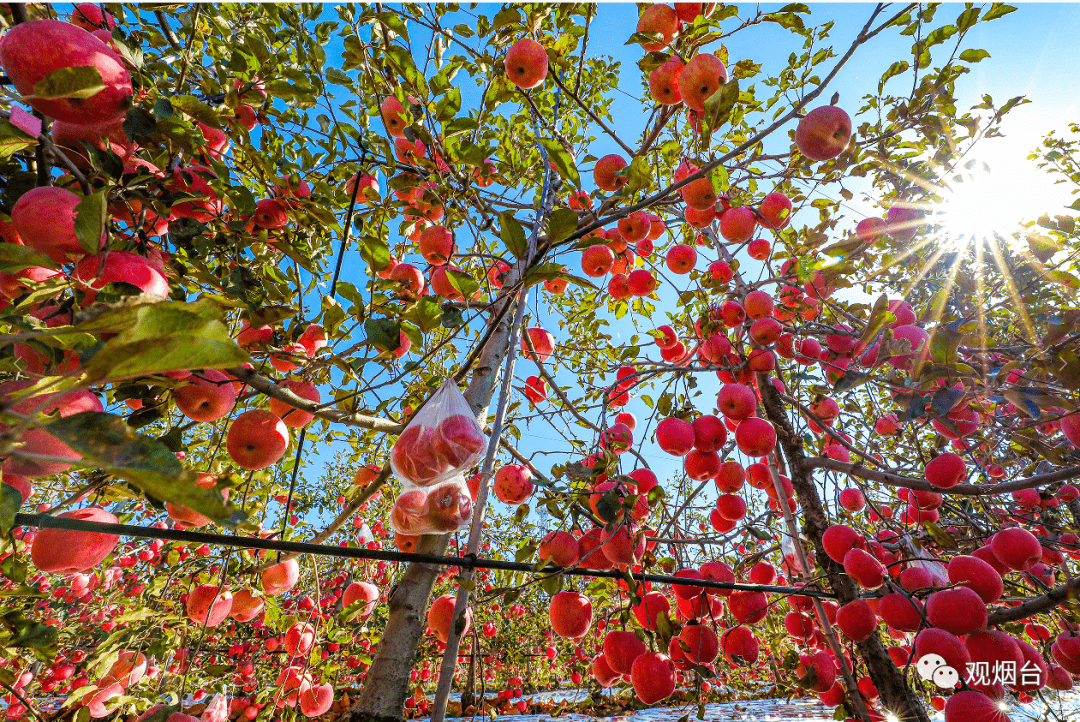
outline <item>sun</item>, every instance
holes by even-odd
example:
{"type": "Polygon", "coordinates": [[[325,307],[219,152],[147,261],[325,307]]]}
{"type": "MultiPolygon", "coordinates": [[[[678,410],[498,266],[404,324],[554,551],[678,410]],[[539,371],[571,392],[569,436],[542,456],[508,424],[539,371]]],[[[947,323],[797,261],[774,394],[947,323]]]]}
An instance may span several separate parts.
{"type": "Polygon", "coordinates": [[[1021,230],[1026,208],[1031,208],[1035,199],[1021,198],[1024,190],[1003,174],[995,174],[987,161],[973,159],[964,164],[962,170],[947,181],[941,189],[943,200],[933,209],[933,215],[942,227],[943,242],[958,249],[996,239],[998,243],[1010,244],[1014,234],[1021,230]]]}
{"type": "Polygon", "coordinates": [[[1011,246],[1023,235],[1024,224],[1037,220],[1042,215],[1059,213],[1065,203],[1062,186],[1056,184],[1046,171],[1038,168],[1018,143],[987,143],[987,154],[965,161],[937,190],[942,201],[931,208],[931,218],[941,228],[941,244],[959,250],[992,241],[1001,246],[1011,246]]]}

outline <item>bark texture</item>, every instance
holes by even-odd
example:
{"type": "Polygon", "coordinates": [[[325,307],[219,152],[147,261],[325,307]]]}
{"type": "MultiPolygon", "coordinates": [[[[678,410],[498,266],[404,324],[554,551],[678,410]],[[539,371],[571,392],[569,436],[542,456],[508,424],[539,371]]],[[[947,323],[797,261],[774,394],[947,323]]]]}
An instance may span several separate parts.
{"type": "MultiPolygon", "coordinates": [[[[389,596],[389,618],[357,702],[342,719],[348,722],[404,722],[404,702],[409,694],[410,676],[426,621],[425,617],[434,584],[441,570],[438,565],[410,563],[403,577],[389,596]]],[[[483,425],[486,420],[487,412],[508,346],[511,328],[511,319],[502,306],[512,303],[514,296],[507,294],[492,311],[492,318],[499,318],[476,362],[468,389],[464,393],[465,399],[483,425]]],[[[444,554],[449,544],[449,535],[423,535],[417,549],[418,553],[444,554]]],[[[519,276],[518,269],[514,269],[505,286],[512,289],[519,276]]]]}
{"type": "MultiPolygon", "coordinates": [[[[804,454],[801,437],[796,434],[787,417],[782,400],[772,383],[764,383],[759,386],[765,417],[776,426],[778,442],[787,460],[788,469],[803,517],[803,532],[813,543],[818,564],[824,569],[830,586],[841,606],[858,597],[857,586],[826,553],[822,544],[822,535],[830,525],[813,479],[813,468],[804,454]]],[[[884,707],[903,722],[930,722],[927,712],[922,702],[907,683],[900,669],[893,663],[879,637],[876,633],[856,646],[878,691],[884,707]]]]}

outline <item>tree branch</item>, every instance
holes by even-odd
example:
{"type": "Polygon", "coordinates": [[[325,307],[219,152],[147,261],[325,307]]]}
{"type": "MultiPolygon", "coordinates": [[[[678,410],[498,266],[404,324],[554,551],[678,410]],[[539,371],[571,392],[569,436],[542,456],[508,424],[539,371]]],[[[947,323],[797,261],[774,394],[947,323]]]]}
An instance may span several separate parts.
{"type": "Polygon", "coordinates": [[[947,489],[937,487],[922,479],[873,470],[856,464],[845,463],[823,457],[807,458],[804,463],[807,468],[822,468],[848,474],[870,481],[874,481],[893,487],[963,496],[998,496],[1003,494],[1037,487],[1059,481],[1069,480],[1080,477],[1080,466],[1069,467],[1052,472],[1004,483],[989,485],[960,484],[947,489]]]}

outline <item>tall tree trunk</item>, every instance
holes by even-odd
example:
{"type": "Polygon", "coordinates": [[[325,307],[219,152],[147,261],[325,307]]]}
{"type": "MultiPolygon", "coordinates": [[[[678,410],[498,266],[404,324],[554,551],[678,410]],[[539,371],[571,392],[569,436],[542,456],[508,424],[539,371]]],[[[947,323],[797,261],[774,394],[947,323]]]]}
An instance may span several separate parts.
{"type": "MultiPolygon", "coordinates": [[[[350,722],[404,722],[404,702],[409,694],[410,676],[425,623],[425,616],[434,584],[441,570],[440,566],[413,562],[388,598],[389,618],[372,664],[367,673],[360,696],[344,719],[350,722]]],[[[506,355],[511,329],[511,314],[503,313],[505,305],[513,303],[516,296],[508,295],[492,309],[490,318],[499,319],[476,362],[469,388],[463,394],[475,415],[484,423],[503,361],[506,355]]],[[[423,535],[417,548],[417,553],[444,554],[448,546],[449,535],[423,535]]],[[[513,288],[522,271],[515,267],[507,276],[505,288],[513,288]]]]}
{"type": "MultiPolygon", "coordinates": [[[[761,383],[759,387],[766,418],[773,423],[777,430],[778,442],[786,458],[791,479],[803,516],[803,532],[813,543],[818,564],[824,569],[830,586],[842,606],[858,597],[858,589],[842,568],[827,555],[822,544],[822,536],[830,524],[813,479],[813,469],[807,468],[801,437],[796,434],[788,418],[778,391],[771,383],[761,383]]],[[[900,669],[893,663],[877,634],[857,644],[857,648],[885,707],[903,722],[930,722],[925,707],[906,681],[900,669]]]]}

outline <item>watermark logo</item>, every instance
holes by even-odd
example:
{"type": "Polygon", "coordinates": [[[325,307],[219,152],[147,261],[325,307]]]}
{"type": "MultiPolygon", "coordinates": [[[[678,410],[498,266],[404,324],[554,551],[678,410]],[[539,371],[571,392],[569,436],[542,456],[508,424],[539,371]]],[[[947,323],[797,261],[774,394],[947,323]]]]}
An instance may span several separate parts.
{"type": "MultiPolygon", "coordinates": [[[[1016,686],[1019,680],[1020,687],[1041,686],[1041,670],[1028,660],[1018,671],[1016,661],[996,661],[993,665],[987,662],[967,663],[965,671],[965,682],[970,686],[987,686],[998,684],[1008,687],[1016,686]]],[[[953,689],[960,680],[960,672],[949,665],[941,655],[929,654],[921,657],[916,663],[916,671],[923,680],[934,683],[940,689],[953,689]]]]}
{"type": "Polygon", "coordinates": [[[942,689],[952,689],[959,681],[959,674],[956,669],[948,665],[942,656],[935,654],[929,654],[920,658],[916,664],[917,673],[925,681],[932,682],[942,689]]]}

